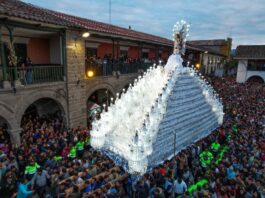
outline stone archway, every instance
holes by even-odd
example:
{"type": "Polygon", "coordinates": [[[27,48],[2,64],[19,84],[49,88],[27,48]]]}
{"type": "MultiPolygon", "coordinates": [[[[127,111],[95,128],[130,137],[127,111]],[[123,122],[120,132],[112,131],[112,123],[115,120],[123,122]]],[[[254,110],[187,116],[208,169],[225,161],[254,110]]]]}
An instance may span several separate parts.
{"type": "Polygon", "coordinates": [[[110,102],[110,98],[114,98],[114,96],[112,92],[110,90],[102,88],[103,89],[98,89],[93,92],[88,98],[87,101],[89,101],[95,103],[99,105],[108,104],[110,102]]]}
{"type": "Polygon", "coordinates": [[[41,116],[54,114],[59,111],[60,113],[61,114],[57,116],[64,116],[65,114],[65,112],[62,106],[56,101],[50,98],[45,97],[40,99],[39,99],[31,104],[30,107],[29,105],[25,111],[23,116],[25,116],[31,114],[35,116],[41,116]]]}
{"type": "Polygon", "coordinates": [[[37,122],[41,124],[45,121],[48,125],[54,122],[57,124],[53,126],[55,132],[60,132],[62,128],[63,130],[66,128],[65,111],[62,106],[59,102],[55,100],[50,98],[45,97],[39,99],[35,101],[29,106],[27,108],[24,113],[22,117],[21,124],[21,128],[25,130],[26,129],[29,122],[30,121],[32,121],[36,119],[36,124],[37,122]]]}
{"type": "Polygon", "coordinates": [[[9,134],[10,139],[13,145],[14,144],[19,145],[20,143],[20,135],[21,130],[17,121],[14,116],[14,111],[5,104],[1,102],[0,103],[0,123],[1,125],[6,124],[8,134],[9,134]]]}
{"type": "Polygon", "coordinates": [[[86,99],[87,97],[87,101],[89,98],[95,91],[103,89],[108,90],[111,95],[115,96],[115,92],[114,89],[110,84],[106,83],[103,83],[99,84],[88,90],[87,95],[86,99]]]}
{"type": "Polygon", "coordinates": [[[252,75],[254,76],[250,76],[247,80],[246,82],[255,82],[264,83],[265,82],[265,78],[264,80],[263,77],[258,75],[252,75]]]}
{"type": "Polygon", "coordinates": [[[18,121],[19,125],[20,125],[22,118],[28,107],[37,101],[41,99],[50,99],[54,101],[56,101],[55,102],[64,113],[66,125],[67,125],[68,122],[67,117],[67,103],[65,98],[59,95],[54,91],[48,90],[44,90],[42,91],[36,91],[26,96],[19,101],[16,106],[16,118],[18,121]]]}

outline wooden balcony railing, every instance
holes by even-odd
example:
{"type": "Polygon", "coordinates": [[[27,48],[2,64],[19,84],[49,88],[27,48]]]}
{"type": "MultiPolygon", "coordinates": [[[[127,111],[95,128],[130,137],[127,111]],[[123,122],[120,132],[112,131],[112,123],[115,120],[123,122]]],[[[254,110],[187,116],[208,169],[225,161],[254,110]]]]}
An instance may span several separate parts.
{"type": "Polygon", "coordinates": [[[7,75],[7,81],[14,82],[14,80],[20,81],[22,85],[27,85],[34,84],[51,82],[62,81],[64,80],[64,66],[58,65],[44,65],[42,66],[33,66],[25,68],[7,67],[7,72],[6,77],[7,75]]]}

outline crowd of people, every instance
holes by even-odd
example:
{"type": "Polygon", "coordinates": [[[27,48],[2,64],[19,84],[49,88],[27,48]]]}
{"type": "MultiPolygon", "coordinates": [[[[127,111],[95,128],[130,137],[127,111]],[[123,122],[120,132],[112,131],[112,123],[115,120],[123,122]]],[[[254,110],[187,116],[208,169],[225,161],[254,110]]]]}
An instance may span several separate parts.
{"type": "Polygon", "coordinates": [[[140,59],[131,58],[126,55],[124,55],[119,58],[112,58],[111,54],[109,55],[106,54],[103,58],[98,57],[94,56],[90,56],[86,58],[86,67],[95,71],[96,75],[112,75],[114,70],[114,72],[119,72],[120,74],[133,73],[138,72],[138,70],[143,70],[147,69],[150,65],[154,63],[159,64],[157,63],[163,64],[163,60],[159,58],[159,59],[158,63],[157,60],[153,59],[144,58],[140,59]]]}
{"type": "Polygon", "coordinates": [[[253,82],[244,84],[237,84],[233,78],[213,78],[208,79],[223,99],[225,106],[225,113],[224,124],[205,138],[177,154],[173,159],[154,169],[152,173],[147,173],[143,178],[133,185],[131,195],[139,198],[148,196],[161,198],[166,197],[181,197],[194,197],[198,198],[205,197],[219,197],[223,198],[236,197],[240,198],[265,197],[265,130],[264,126],[265,118],[265,85],[253,82]]]}
{"type": "Polygon", "coordinates": [[[20,146],[10,144],[8,140],[7,126],[0,127],[0,197],[16,197],[20,198],[33,197],[106,197],[162,198],[175,197],[209,197],[214,198],[243,197],[247,198],[256,197],[265,198],[265,135],[264,131],[265,111],[265,84],[254,83],[237,84],[233,78],[218,78],[212,77],[208,79],[222,98],[225,106],[225,113],[224,124],[210,135],[185,149],[169,160],[137,179],[133,176],[126,173],[121,167],[117,167],[108,157],[93,149],[90,145],[90,132],[91,127],[85,128],[66,129],[61,116],[57,114],[52,116],[26,115],[22,121],[22,142],[20,146]]]}
{"type": "MultiPolygon", "coordinates": [[[[79,128],[65,130],[62,117],[58,116],[58,114],[40,117],[37,115],[30,115],[24,117],[21,126],[23,130],[21,140],[22,138],[21,146],[12,145],[5,139],[1,138],[0,165],[0,178],[1,186],[0,191],[3,198],[17,197],[21,198],[28,197],[68,197],[80,197],[81,193],[78,191],[87,192],[95,190],[105,185],[104,190],[109,190],[111,182],[116,179],[121,175],[126,174],[123,170],[119,168],[107,157],[90,147],[90,137],[88,128],[83,129],[79,128]],[[98,175],[101,177],[96,178],[98,175]]],[[[1,134],[6,133],[6,129],[1,128],[1,134]]]]}

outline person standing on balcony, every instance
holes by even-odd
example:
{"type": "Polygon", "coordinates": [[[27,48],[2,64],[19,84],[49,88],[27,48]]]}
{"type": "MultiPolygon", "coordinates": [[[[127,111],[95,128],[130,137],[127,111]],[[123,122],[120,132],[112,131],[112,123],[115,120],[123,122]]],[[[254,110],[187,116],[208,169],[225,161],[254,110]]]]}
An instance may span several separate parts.
{"type": "Polygon", "coordinates": [[[26,77],[27,81],[27,84],[32,84],[33,80],[33,74],[32,67],[32,63],[31,59],[27,56],[24,63],[27,69],[26,75],[27,79],[26,77]]]}
{"type": "Polygon", "coordinates": [[[101,58],[99,57],[97,57],[97,62],[96,60],[97,64],[96,71],[96,75],[101,75],[102,73],[102,64],[103,62],[101,58]]]}
{"type": "Polygon", "coordinates": [[[107,55],[105,54],[104,58],[103,59],[103,76],[106,76],[107,74],[107,67],[109,63],[107,55]]]}
{"type": "Polygon", "coordinates": [[[24,62],[23,64],[22,62],[20,70],[20,75],[21,83],[26,86],[27,85],[26,74],[27,70],[26,72],[27,69],[24,62]]]}

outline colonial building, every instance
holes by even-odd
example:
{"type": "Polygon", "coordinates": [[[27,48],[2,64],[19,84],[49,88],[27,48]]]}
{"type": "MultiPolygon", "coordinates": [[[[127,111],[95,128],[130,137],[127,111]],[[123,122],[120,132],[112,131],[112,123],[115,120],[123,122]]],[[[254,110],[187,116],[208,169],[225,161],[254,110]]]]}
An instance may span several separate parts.
{"type": "MultiPolygon", "coordinates": [[[[86,126],[88,117],[88,107],[93,102],[101,104],[108,103],[111,97],[115,97],[122,89],[127,88],[130,83],[153,63],[165,62],[173,50],[173,42],[167,39],[129,29],[90,20],[42,8],[16,0],[0,0],[0,48],[1,52],[0,61],[0,128],[3,123],[7,124],[12,143],[20,144],[21,123],[23,119],[33,113],[40,115],[51,113],[58,113],[62,115],[66,126],[71,127],[86,126]]],[[[191,45],[187,47],[187,54],[185,58],[196,64],[200,63],[200,59],[205,50],[191,45]]],[[[212,49],[207,49],[208,54],[212,54],[212,49]]]]}
{"type": "Polygon", "coordinates": [[[198,48],[204,51],[201,53],[200,60],[201,67],[200,69],[202,73],[209,74],[213,74],[217,76],[222,76],[224,73],[224,67],[226,63],[230,61],[230,55],[232,43],[232,39],[230,38],[225,39],[207,40],[202,40],[188,41],[188,45],[196,46],[198,48]]]}
{"type": "Polygon", "coordinates": [[[259,79],[264,82],[265,82],[265,45],[239,45],[236,50],[234,59],[238,59],[238,64],[236,81],[239,83],[243,83],[247,81],[247,80],[254,79],[254,78],[259,79]]]}

